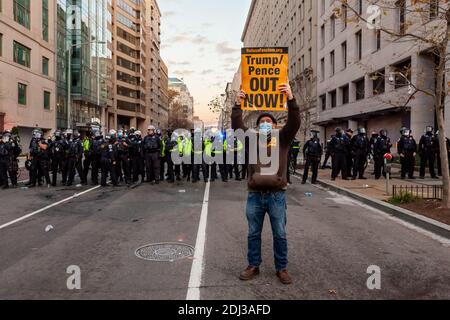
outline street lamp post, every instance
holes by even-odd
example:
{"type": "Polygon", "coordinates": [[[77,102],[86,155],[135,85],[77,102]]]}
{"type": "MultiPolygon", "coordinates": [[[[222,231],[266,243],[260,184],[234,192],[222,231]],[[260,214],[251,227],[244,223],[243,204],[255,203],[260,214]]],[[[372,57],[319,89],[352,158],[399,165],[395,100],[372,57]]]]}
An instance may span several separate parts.
{"type": "MultiPolygon", "coordinates": [[[[67,51],[68,57],[68,63],[67,86],[67,127],[68,129],[72,129],[71,115],[71,101],[72,103],[71,96],[72,77],[71,62],[72,64],[71,58],[73,53],[73,49],[77,47],[81,47],[95,43],[98,44],[106,44],[106,42],[100,41],[90,41],[92,42],[87,42],[79,44],[75,44],[71,45],[67,51]]],[[[97,104],[99,104],[99,79],[97,79],[97,104]]],[[[98,61],[99,63],[98,51],[97,54],[97,78],[98,76],[99,66],[98,61]]]]}

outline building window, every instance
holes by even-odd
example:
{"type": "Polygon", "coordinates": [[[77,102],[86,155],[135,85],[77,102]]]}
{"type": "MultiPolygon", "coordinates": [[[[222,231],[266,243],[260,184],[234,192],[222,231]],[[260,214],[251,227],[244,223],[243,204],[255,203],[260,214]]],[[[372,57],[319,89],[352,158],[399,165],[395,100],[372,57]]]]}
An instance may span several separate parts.
{"type": "Polygon", "coordinates": [[[429,0],[430,4],[429,3],[430,9],[430,20],[437,18],[439,13],[439,0],[429,0]]]}
{"type": "Polygon", "coordinates": [[[24,46],[19,43],[14,41],[13,46],[14,62],[30,68],[30,61],[31,49],[28,48],[24,46]]]}
{"type": "Polygon", "coordinates": [[[330,54],[330,65],[331,75],[332,77],[335,73],[335,53],[333,50],[330,54]]]}
{"type": "Polygon", "coordinates": [[[0,34],[0,56],[2,56],[2,46],[3,34],[0,34]]]}
{"type": "Polygon", "coordinates": [[[325,46],[325,25],[322,25],[321,28],[321,48],[324,48],[325,46]]]}
{"type": "Polygon", "coordinates": [[[345,30],[347,28],[348,18],[348,9],[347,4],[343,4],[341,9],[342,11],[342,30],[345,30]]]}
{"type": "Polygon", "coordinates": [[[330,19],[330,40],[333,40],[335,37],[335,22],[336,24],[335,20],[336,20],[334,15],[332,15],[330,19]]]}
{"type": "Polygon", "coordinates": [[[320,102],[322,111],[325,111],[326,109],[326,95],[322,95],[321,97],[320,95],[320,102]]]}
{"type": "Polygon", "coordinates": [[[48,41],[49,33],[49,15],[48,4],[48,0],[42,0],[42,36],[45,41],[48,41]]]}
{"type": "Polygon", "coordinates": [[[324,81],[325,79],[325,58],[322,58],[321,61],[321,80],[324,81]]]}
{"type": "Polygon", "coordinates": [[[22,105],[26,105],[27,103],[27,85],[20,83],[18,83],[18,104],[22,105]]]}
{"type": "Polygon", "coordinates": [[[48,76],[49,74],[49,59],[45,57],[42,57],[42,74],[48,76]]]}
{"type": "Polygon", "coordinates": [[[346,69],[347,65],[347,42],[345,42],[341,44],[342,61],[342,69],[346,69]]]}
{"type": "Polygon", "coordinates": [[[398,20],[397,25],[398,29],[398,33],[401,35],[405,34],[406,28],[406,23],[405,25],[406,19],[406,0],[399,0],[395,3],[396,9],[397,7],[398,20]]]}
{"type": "Polygon", "coordinates": [[[361,60],[362,58],[362,32],[361,30],[357,32],[355,36],[356,38],[356,57],[357,61],[361,60]]]}
{"type": "Polygon", "coordinates": [[[337,104],[335,103],[337,102],[336,99],[336,90],[334,90],[329,93],[330,95],[331,108],[335,108],[337,104]]]}
{"type": "Polygon", "coordinates": [[[356,100],[363,100],[365,97],[365,85],[364,78],[361,79],[354,82],[356,95],[356,100]]]}
{"type": "Polygon", "coordinates": [[[409,59],[405,61],[398,64],[393,67],[395,75],[395,89],[401,88],[409,85],[411,81],[411,60],[409,59]]]}
{"type": "Polygon", "coordinates": [[[29,29],[30,27],[30,0],[14,0],[14,10],[13,8],[14,14],[14,20],[19,23],[25,27],[29,29]]]}
{"type": "Polygon", "coordinates": [[[50,110],[50,101],[51,93],[47,91],[44,91],[44,109],[46,110],[50,110]]]}
{"type": "Polygon", "coordinates": [[[349,86],[348,84],[340,88],[341,91],[342,103],[342,105],[348,104],[349,102],[349,86]]]}
{"type": "Polygon", "coordinates": [[[376,30],[375,31],[375,51],[379,51],[381,48],[381,31],[382,30],[378,29],[376,30]]]}
{"type": "Polygon", "coordinates": [[[373,96],[381,94],[385,92],[385,73],[384,69],[376,72],[371,75],[372,82],[373,88],[373,96]]]}
{"type": "Polygon", "coordinates": [[[359,15],[362,15],[363,13],[363,0],[357,0],[357,4],[358,6],[357,10],[359,15]]]}

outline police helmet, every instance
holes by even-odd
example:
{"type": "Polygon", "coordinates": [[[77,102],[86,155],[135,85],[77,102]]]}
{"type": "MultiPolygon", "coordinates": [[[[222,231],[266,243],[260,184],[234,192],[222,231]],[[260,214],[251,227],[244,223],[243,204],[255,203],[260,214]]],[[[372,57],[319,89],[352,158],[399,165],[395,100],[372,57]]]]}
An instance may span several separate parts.
{"type": "Polygon", "coordinates": [[[358,134],[365,135],[366,133],[366,129],[362,127],[361,127],[359,128],[358,129],[358,134]]]}
{"type": "Polygon", "coordinates": [[[380,136],[382,136],[386,137],[388,135],[388,131],[385,129],[381,129],[379,133],[380,133],[380,136]]]}
{"type": "Polygon", "coordinates": [[[33,130],[32,134],[33,138],[40,139],[42,138],[43,134],[42,130],[38,128],[37,128],[33,130]]]}
{"type": "Polygon", "coordinates": [[[434,128],[431,126],[427,126],[425,132],[427,133],[431,133],[431,135],[434,131],[434,128]]]}
{"type": "Polygon", "coordinates": [[[105,136],[105,141],[109,142],[111,140],[111,136],[112,135],[108,134],[106,135],[105,136]]]}
{"type": "Polygon", "coordinates": [[[407,137],[411,135],[411,130],[408,128],[404,128],[402,132],[403,137],[404,136],[408,136],[407,137]]]}
{"type": "Polygon", "coordinates": [[[310,133],[310,137],[313,138],[317,138],[320,132],[316,130],[311,130],[310,133]]]}
{"type": "Polygon", "coordinates": [[[61,138],[62,134],[63,133],[59,130],[56,130],[54,134],[54,137],[57,138],[61,138]]]}
{"type": "Polygon", "coordinates": [[[77,139],[80,137],[80,133],[76,130],[74,130],[73,132],[73,136],[76,140],[77,139]]]}
{"type": "Polygon", "coordinates": [[[118,130],[117,135],[118,138],[123,138],[124,136],[124,131],[122,130],[118,130]]]}
{"type": "Polygon", "coordinates": [[[400,134],[403,134],[404,131],[408,129],[406,127],[402,127],[400,130],[400,134]]]}
{"type": "Polygon", "coordinates": [[[4,143],[8,143],[11,139],[11,133],[9,131],[5,131],[4,133],[3,131],[3,135],[0,131],[0,137],[2,134],[2,137],[0,139],[2,139],[4,143]]]}
{"type": "Polygon", "coordinates": [[[152,125],[148,126],[148,131],[156,131],[156,127],[152,125]]]}
{"type": "Polygon", "coordinates": [[[135,134],[137,137],[141,137],[142,133],[141,131],[137,130],[136,132],[135,130],[135,134]]]}

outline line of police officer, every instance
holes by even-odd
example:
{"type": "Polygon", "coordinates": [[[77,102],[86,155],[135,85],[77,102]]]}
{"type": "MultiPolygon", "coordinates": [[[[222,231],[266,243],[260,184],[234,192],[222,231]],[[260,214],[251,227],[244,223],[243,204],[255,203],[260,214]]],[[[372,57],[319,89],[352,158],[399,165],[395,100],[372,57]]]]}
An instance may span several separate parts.
{"type": "Polygon", "coordinates": [[[244,145],[235,138],[234,145],[229,146],[224,134],[215,130],[210,136],[203,137],[201,130],[191,130],[191,134],[183,135],[178,135],[169,129],[163,137],[161,130],[149,125],[147,135],[143,138],[141,132],[132,128],[128,131],[120,130],[111,130],[104,138],[99,129],[92,130],[91,135],[81,139],[78,132],[70,129],[63,132],[57,130],[51,138],[45,139],[42,130],[37,128],[33,130],[26,167],[29,171],[30,180],[26,185],[30,187],[43,184],[44,178],[47,185],[57,186],[57,173],[61,173],[63,185],[72,186],[77,172],[80,179],[81,184],[87,184],[89,171],[91,172],[91,181],[93,185],[99,185],[99,171],[101,175],[100,186],[107,186],[108,176],[114,186],[123,181],[127,185],[139,182],[148,182],[156,185],[165,180],[171,183],[185,179],[194,183],[200,181],[200,171],[205,181],[218,179],[217,167],[219,167],[221,178],[225,182],[234,175],[236,180],[246,179],[247,165],[239,165],[237,158],[244,145]],[[210,157],[219,154],[223,154],[223,164],[194,164],[194,158],[198,152],[203,160],[203,151],[210,157]],[[172,152],[177,152],[182,157],[187,155],[191,157],[191,162],[175,165],[172,159],[172,152]],[[226,164],[226,159],[230,151],[234,153],[235,160],[234,164],[226,164]],[[220,139],[222,148],[216,150],[214,140],[220,139]],[[193,150],[197,140],[202,147],[200,151],[193,150]],[[50,181],[50,171],[53,177],[50,181]]]}
{"type": "MultiPolygon", "coordinates": [[[[378,132],[373,131],[370,139],[367,137],[365,128],[359,128],[356,135],[350,128],[346,132],[341,128],[336,128],[336,132],[327,143],[325,159],[321,169],[325,169],[329,158],[332,157],[332,173],[331,180],[334,181],[341,172],[343,180],[367,179],[365,173],[368,159],[373,157],[374,163],[374,175],[376,180],[380,179],[382,175],[386,177],[384,162],[386,154],[390,154],[392,146],[387,130],[383,129],[378,132]]],[[[437,178],[441,173],[440,156],[438,132],[435,135],[433,127],[427,127],[424,134],[421,138],[418,145],[411,134],[411,130],[404,128],[400,129],[401,137],[397,143],[401,166],[401,178],[405,179],[407,174],[410,179],[415,179],[414,174],[417,152],[420,156],[420,178],[425,178],[425,173],[427,164],[432,178],[437,178]],[[438,174],[436,174],[435,167],[437,159],[438,174]]],[[[447,137],[447,148],[450,160],[450,141],[447,137]]],[[[317,137],[310,140],[314,142],[308,142],[309,148],[318,139],[317,137]]],[[[320,154],[312,151],[313,159],[320,154]]],[[[317,176],[317,169],[313,174],[313,182],[317,176]]]]}

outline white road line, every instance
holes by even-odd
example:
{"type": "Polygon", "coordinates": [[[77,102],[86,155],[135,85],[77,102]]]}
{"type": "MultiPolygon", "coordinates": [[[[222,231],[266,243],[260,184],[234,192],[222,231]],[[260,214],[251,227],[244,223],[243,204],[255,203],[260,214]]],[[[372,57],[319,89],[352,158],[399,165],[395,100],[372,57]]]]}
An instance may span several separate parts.
{"type": "Polygon", "coordinates": [[[208,210],[209,196],[210,186],[210,182],[208,182],[205,187],[204,199],[203,200],[201,215],[198,229],[196,242],[195,247],[195,251],[190,275],[189,284],[187,293],[186,300],[200,300],[200,290],[202,278],[203,269],[204,265],[204,253],[206,238],[206,231],[208,210]]]}
{"type": "Polygon", "coordinates": [[[42,212],[66,202],[90,192],[99,188],[100,188],[100,185],[99,185],[92,188],[62,200],[47,206],[31,213],[14,220],[2,225],[0,225],[0,230],[31,217],[42,212]]]}

